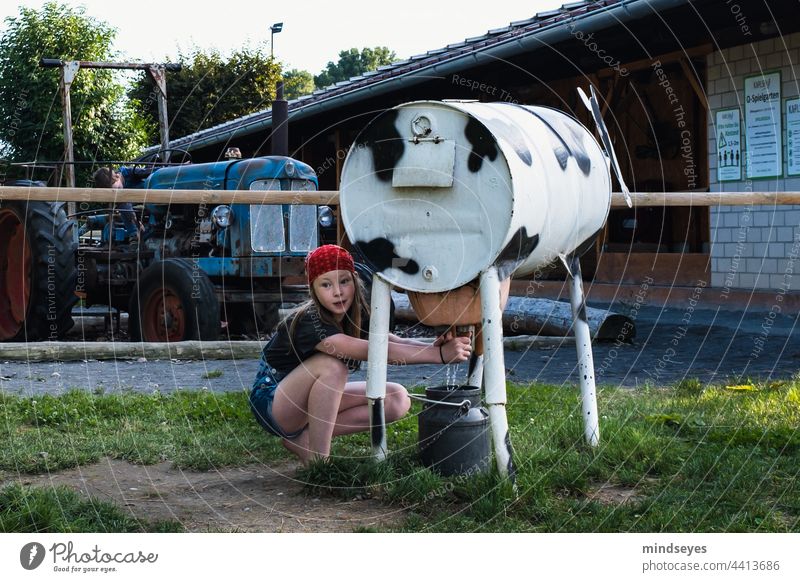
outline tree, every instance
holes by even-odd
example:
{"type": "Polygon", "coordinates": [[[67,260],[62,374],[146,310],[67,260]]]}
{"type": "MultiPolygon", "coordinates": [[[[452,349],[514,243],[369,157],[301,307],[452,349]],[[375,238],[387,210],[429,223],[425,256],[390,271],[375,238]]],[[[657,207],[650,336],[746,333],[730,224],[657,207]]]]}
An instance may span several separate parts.
{"type": "MultiPolygon", "coordinates": [[[[280,66],[260,49],[242,48],[226,59],[215,49],[204,50],[196,47],[188,55],[180,53],[178,59],[183,65],[181,72],[167,73],[167,105],[170,127],[170,139],[178,138],[268,107],[274,98],[275,84],[279,76],[280,66]]],[[[132,102],[148,121],[150,143],[159,143],[157,102],[152,82],[143,75],[133,85],[128,94],[132,102]]]]}
{"type": "Polygon", "coordinates": [[[386,47],[375,47],[373,48],[364,48],[360,51],[356,48],[340,51],[338,63],[328,62],[325,69],[318,75],[314,76],[314,82],[317,88],[323,88],[376,69],[381,66],[390,64],[396,60],[396,54],[386,47]]]}
{"type": "Polygon", "coordinates": [[[312,74],[304,70],[293,69],[283,74],[284,86],[284,95],[287,100],[291,100],[311,93],[315,90],[314,79],[312,74]]]}
{"type": "MultiPolygon", "coordinates": [[[[11,161],[52,161],[62,159],[64,150],[63,135],[63,121],[59,88],[60,72],[56,69],[44,69],[38,65],[42,57],[69,60],[112,60],[115,55],[111,47],[117,31],[104,23],[86,15],[85,10],[49,1],[39,10],[22,7],[18,16],[6,18],[7,29],[0,40],[0,119],[4,119],[6,130],[0,137],[0,155],[11,161]]],[[[127,159],[136,154],[145,142],[144,126],[124,100],[124,89],[111,71],[86,69],[78,72],[71,88],[74,151],[76,160],[127,159]]],[[[86,167],[78,176],[86,176],[91,170],[86,167]]]]}

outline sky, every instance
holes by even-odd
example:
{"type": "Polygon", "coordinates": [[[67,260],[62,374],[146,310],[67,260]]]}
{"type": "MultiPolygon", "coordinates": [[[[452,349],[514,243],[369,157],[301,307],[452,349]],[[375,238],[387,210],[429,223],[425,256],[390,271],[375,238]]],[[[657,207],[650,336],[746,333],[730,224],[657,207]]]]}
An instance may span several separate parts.
{"type": "MultiPolygon", "coordinates": [[[[339,51],[353,47],[388,46],[401,59],[477,36],[515,21],[529,18],[538,12],[559,7],[569,0],[496,0],[488,5],[460,0],[403,0],[387,6],[376,1],[350,0],[327,1],[321,0],[229,0],[225,2],[187,2],[155,0],[118,1],[106,0],[61,1],[67,5],[85,7],[87,14],[116,28],[118,32],[114,46],[125,59],[149,62],[175,59],[180,48],[185,52],[196,46],[204,49],[217,48],[225,55],[245,45],[269,49],[271,23],[283,22],[283,31],[274,37],[274,55],[289,69],[303,69],[317,75],[329,61],[337,61],[339,51]]],[[[20,5],[40,9],[46,0],[3,0],[0,4],[0,31],[5,30],[5,18],[19,14],[20,5]]]]}

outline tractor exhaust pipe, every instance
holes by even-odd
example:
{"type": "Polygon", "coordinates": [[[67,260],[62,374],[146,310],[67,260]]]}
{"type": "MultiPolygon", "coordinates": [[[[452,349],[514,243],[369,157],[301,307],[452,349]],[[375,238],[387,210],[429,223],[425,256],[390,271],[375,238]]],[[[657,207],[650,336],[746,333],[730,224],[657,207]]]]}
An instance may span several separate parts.
{"type": "Polygon", "coordinates": [[[276,85],[276,97],[272,104],[272,123],[271,154],[277,156],[288,156],[288,103],[284,98],[284,86],[283,81],[278,81],[276,85]]]}

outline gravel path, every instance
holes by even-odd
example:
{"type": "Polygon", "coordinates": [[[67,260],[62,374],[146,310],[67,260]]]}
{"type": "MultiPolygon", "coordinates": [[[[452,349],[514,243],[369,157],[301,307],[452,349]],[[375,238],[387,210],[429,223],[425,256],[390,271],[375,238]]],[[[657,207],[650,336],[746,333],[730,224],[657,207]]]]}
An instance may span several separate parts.
{"type": "MultiPolygon", "coordinates": [[[[791,378],[800,368],[800,334],[795,329],[797,318],[766,311],[738,312],[648,307],[636,309],[634,305],[616,305],[613,309],[636,318],[637,336],[632,345],[615,342],[595,343],[594,356],[598,383],[634,387],[649,383],[655,385],[671,384],[684,378],[698,378],[704,381],[731,382],[746,378],[791,378]]],[[[35,363],[4,362],[0,354],[0,390],[23,395],[50,393],[56,394],[75,387],[108,393],[117,391],[170,392],[179,389],[207,389],[220,392],[242,390],[250,386],[258,364],[256,360],[156,361],[103,361],[35,363]]],[[[509,379],[518,382],[536,381],[559,384],[577,384],[575,344],[568,341],[560,345],[505,350],[505,361],[509,379]]],[[[448,376],[464,378],[467,366],[418,365],[403,367],[390,367],[390,378],[409,386],[443,384],[448,376]]],[[[365,379],[365,371],[355,373],[352,379],[365,379]]]]}

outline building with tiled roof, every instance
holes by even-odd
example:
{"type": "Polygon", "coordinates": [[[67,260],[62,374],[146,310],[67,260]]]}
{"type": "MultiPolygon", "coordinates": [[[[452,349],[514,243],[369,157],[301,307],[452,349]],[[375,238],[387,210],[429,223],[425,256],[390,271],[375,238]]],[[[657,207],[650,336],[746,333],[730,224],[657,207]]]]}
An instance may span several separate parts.
{"type": "MultiPolygon", "coordinates": [[[[796,74],[800,44],[800,23],[795,2],[766,2],[762,0],[604,0],[593,2],[575,2],[443,47],[388,65],[289,102],[289,153],[316,168],[322,189],[336,189],[343,160],[356,135],[378,112],[401,103],[421,99],[469,99],[549,105],[572,113],[591,128],[591,120],[578,102],[576,87],[594,84],[603,100],[603,110],[629,186],[636,191],[800,191],[800,94],[796,74]],[[766,130],[774,143],[775,155],[759,158],[752,152],[747,166],[747,144],[760,138],[749,103],[763,81],[777,90],[768,92],[770,108],[781,113],[766,130]],[[738,139],[720,140],[718,132],[723,122],[738,139]]],[[[635,290],[645,279],[669,289],[702,287],[746,293],[754,289],[773,293],[791,283],[800,251],[800,207],[719,207],[655,207],[613,211],[593,253],[587,254],[584,272],[593,278],[596,289],[626,285],[635,290]]],[[[245,156],[269,154],[273,115],[269,108],[173,141],[173,146],[191,150],[195,161],[217,160],[229,146],[239,147],[245,156]]]]}

